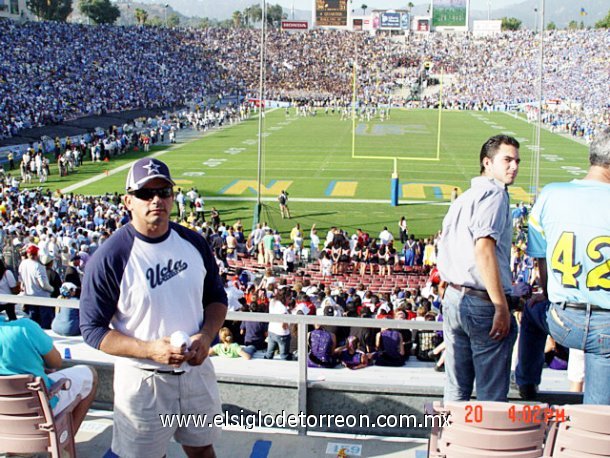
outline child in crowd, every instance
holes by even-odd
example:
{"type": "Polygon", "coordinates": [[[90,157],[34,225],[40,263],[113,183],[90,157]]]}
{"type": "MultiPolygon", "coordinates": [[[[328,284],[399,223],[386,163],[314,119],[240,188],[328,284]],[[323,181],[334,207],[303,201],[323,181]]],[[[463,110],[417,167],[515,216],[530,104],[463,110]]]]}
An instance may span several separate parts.
{"type": "Polygon", "coordinates": [[[346,345],[337,349],[336,351],[339,356],[339,360],[343,366],[353,370],[363,368],[368,366],[372,359],[369,359],[369,355],[358,349],[359,345],[359,339],[355,336],[349,336],[346,340],[346,345]]]}
{"type": "Polygon", "coordinates": [[[248,360],[251,359],[251,355],[243,350],[241,346],[234,342],[233,334],[229,328],[224,327],[219,330],[219,336],[220,342],[209,349],[209,356],[213,356],[216,355],[227,358],[237,358],[241,357],[248,360]]]}

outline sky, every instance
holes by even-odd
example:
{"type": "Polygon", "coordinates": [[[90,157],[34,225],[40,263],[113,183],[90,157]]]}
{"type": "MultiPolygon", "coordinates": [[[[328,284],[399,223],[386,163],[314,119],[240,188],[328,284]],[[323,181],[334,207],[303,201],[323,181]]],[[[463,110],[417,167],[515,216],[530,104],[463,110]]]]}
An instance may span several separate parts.
{"type": "MultiPolygon", "coordinates": [[[[370,8],[374,9],[377,8],[382,9],[403,8],[408,4],[408,0],[353,0],[353,7],[358,8],[364,3],[370,8]]],[[[271,0],[271,3],[278,3],[285,8],[292,8],[292,4],[294,3],[294,8],[299,9],[310,10],[314,1],[310,0],[271,0]]],[[[491,3],[492,9],[497,8],[501,8],[512,4],[519,3],[520,0],[493,0],[491,3]]],[[[487,10],[488,6],[488,0],[471,0],[470,7],[475,10],[487,10]]],[[[412,0],[415,5],[427,3],[426,1],[418,0],[412,0]]]]}

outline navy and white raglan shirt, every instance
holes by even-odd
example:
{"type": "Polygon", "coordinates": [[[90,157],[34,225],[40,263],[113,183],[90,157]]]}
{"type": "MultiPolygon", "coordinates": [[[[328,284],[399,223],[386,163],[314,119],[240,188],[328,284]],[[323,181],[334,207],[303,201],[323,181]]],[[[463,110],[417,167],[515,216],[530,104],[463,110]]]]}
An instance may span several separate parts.
{"type": "MultiPolygon", "coordinates": [[[[152,239],[144,236],[136,231],[132,224],[128,224],[117,231],[103,244],[98,248],[88,263],[85,271],[80,302],[80,327],[85,342],[98,350],[104,337],[111,328],[128,336],[147,341],[169,336],[176,331],[183,331],[190,335],[196,334],[202,327],[204,320],[204,308],[213,301],[227,304],[227,298],[214,257],[206,241],[197,233],[176,223],[170,223],[169,231],[163,237],[152,239]]],[[[137,366],[165,368],[165,366],[150,360],[127,358],[121,358],[117,361],[137,366]]]]}

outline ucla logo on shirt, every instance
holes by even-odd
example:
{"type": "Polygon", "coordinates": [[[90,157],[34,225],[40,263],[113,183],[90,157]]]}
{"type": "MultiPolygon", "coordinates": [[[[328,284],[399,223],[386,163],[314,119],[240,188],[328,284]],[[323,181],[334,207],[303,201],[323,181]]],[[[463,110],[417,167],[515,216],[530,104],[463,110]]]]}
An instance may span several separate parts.
{"type": "Polygon", "coordinates": [[[174,277],[188,268],[188,264],[180,259],[174,263],[173,259],[169,259],[166,267],[161,267],[161,264],[157,264],[154,268],[147,269],[146,273],[146,277],[153,289],[174,277]]]}

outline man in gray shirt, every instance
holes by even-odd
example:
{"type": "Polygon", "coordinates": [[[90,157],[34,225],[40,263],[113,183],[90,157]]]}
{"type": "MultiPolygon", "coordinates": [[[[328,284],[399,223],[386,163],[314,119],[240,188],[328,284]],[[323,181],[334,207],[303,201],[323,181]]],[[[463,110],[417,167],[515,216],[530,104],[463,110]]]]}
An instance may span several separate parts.
{"type": "Polygon", "coordinates": [[[502,134],[488,139],[482,147],[480,154],[481,176],[472,179],[471,188],[460,196],[451,206],[443,222],[442,235],[439,243],[438,266],[442,279],[447,285],[443,299],[444,333],[446,345],[446,358],[445,362],[447,377],[444,395],[445,401],[466,401],[470,399],[476,379],[477,400],[506,401],[508,393],[512,350],[517,334],[516,323],[509,310],[509,295],[511,290],[510,253],[512,237],[512,226],[510,214],[510,199],[506,188],[516,180],[519,164],[519,143],[513,138],[502,134]]]}

